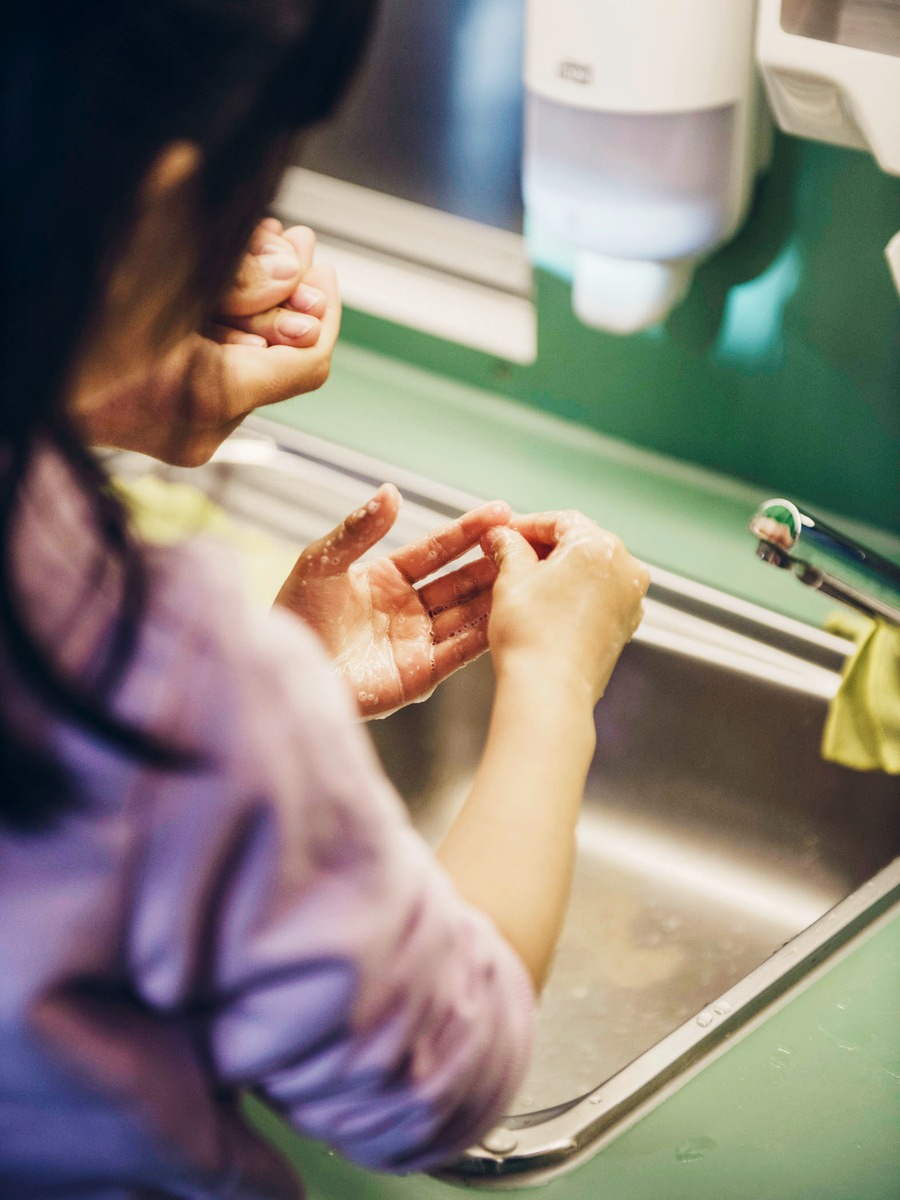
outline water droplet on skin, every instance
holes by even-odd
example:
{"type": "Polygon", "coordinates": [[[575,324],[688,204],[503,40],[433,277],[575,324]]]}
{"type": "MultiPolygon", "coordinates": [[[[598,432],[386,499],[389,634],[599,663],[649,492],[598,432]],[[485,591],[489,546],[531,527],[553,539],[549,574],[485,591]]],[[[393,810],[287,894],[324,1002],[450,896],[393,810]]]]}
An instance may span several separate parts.
{"type": "Polygon", "coordinates": [[[381,506],[379,502],[374,500],[369,502],[366,506],[366,510],[371,514],[375,514],[379,511],[381,506]]]}
{"type": "Polygon", "coordinates": [[[428,559],[431,561],[435,560],[438,556],[437,551],[433,550],[428,552],[428,559]]]}

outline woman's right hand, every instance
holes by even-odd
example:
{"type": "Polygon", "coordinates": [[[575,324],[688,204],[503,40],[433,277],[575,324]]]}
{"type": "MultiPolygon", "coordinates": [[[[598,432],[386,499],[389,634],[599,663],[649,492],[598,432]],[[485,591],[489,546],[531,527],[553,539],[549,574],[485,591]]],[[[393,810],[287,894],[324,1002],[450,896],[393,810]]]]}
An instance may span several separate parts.
{"type": "Polygon", "coordinates": [[[620,541],[577,512],[567,511],[527,516],[484,532],[480,542],[497,569],[488,632],[497,683],[487,743],[470,793],[437,854],[462,894],[489,916],[520,955],[538,992],[544,984],[566,911],[574,863],[576,822],[596,742],[593,707],[603,692],[622,649],[640,623],[642,600],[650,581],[647,569],[627,552],[620,541]]]}
{"type": "Polygon", "coordinates": [[[593,705],[602,695],[619,655],[636,630],[643,615],[642,602],[650,581],[647,568],[629,554],[620,540],[577,511],[570,510],[519,517],[508,526],[491,529],[482,538],[482,547],[497,567],[488,637],[498,676],[510,671],[534,675],[537,685],[556,677],[568,687],[583,690],[593,705]]]}

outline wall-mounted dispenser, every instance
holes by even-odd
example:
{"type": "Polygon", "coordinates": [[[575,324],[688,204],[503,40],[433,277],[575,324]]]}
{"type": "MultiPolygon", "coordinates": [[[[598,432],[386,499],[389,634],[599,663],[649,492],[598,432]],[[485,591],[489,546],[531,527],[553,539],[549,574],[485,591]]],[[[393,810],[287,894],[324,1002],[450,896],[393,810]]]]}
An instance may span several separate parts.
{"type": "Polygon", "coordinates": [[[615,333],[633,333],[659,323],[686,294],[697,264],[735,234],[746,213],[757,171],[767,154],[769,125],[754,60],[756,0],[528,0],[526,47],[526,141],[523,185],[530,241],[561,246],[571,265],[574,309],[584,322],[615,333]]]}
{"type": "Polygon", "coordinates": [[[761,0],[758,45],[759,59],[775,115],[784,130],[800,136],[870,151],[885,172],[900,175],[900,0],[761,0]]]}
{"type": "MultiPolygon", "coordinates": [[[[783,130],[800,136],[870,151],[884,172],[900,176],[900,0],[760,0],[758,57],[775,116],[783,130]]],[[[885,252],[900,291],[900,241],[895,237],[885,252]]]]}

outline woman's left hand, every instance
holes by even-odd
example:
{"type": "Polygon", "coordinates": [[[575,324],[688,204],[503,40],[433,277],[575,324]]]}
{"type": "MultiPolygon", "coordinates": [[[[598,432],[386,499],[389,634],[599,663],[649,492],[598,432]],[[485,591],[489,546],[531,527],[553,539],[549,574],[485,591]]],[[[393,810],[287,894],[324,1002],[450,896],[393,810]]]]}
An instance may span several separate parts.
{"type": "Polygon", "coordinates": [[[365,717],[384,715],[410,702],[426,698],[438,683],[487,649],[487,624],[491,606],[491,591],[497,571],[489,559],[481,557],[427,583],[421,582],[471,549],[489,528],[509,521],[512,513],[505,503],[488,504],[465,515],[422,539],[366,564],[357,561],[389,531],[396,519],[401,496],[393,485],[384,484],[368,503],[351,514],[338,528],[305,549],[275,601],[299,615],[316,631],[355,692],[360,713],[365,717]]]}

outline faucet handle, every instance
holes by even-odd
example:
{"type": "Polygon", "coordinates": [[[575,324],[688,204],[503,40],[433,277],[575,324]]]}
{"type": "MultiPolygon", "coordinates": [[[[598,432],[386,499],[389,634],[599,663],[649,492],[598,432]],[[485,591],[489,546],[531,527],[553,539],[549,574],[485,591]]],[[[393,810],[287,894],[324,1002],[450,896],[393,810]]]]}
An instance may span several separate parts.
{"type": "Polygon", "coordinates": [[[785,499],[772,499],[761,505],[750,521],[750,530],[759,541],[757,555],[764,561],[784,569],[792,569],[800,581],[873,617],[900,625],[900,566],[876,553],[785,499]]]}

